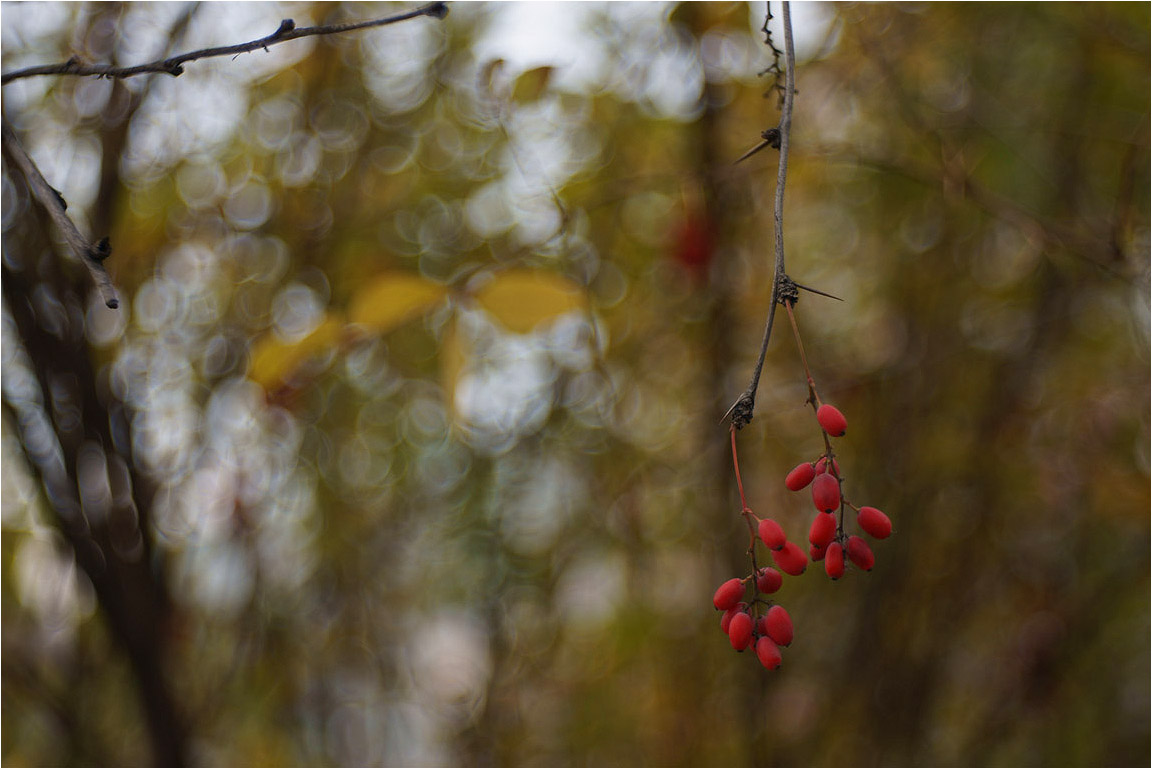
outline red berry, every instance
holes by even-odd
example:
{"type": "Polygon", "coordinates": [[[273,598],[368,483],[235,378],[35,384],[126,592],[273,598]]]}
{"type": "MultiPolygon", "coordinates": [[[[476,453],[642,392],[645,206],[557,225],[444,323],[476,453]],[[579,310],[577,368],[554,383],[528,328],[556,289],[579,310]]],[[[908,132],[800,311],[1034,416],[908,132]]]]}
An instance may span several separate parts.
{"type": "Polygon", "coordinates": [[[833,580],[837,580],[843,576],[845,571],[843,548],[839,542],[833,542],[827,549],[825,561],[825,568],[826,572],[833,580]]]}
{"type": "Polygon", "coordinates": [[[857,522],[861,529],[873,537],[879,539],[886,539],[892,533],[892,525],[888,516],[876,508],[865,506],[858,510],[857,522]]]}
{"type": "Polygon", "coordinates": [[[810,528],[809,539],[810,543],[818,548],[826,548],[835,536],[837,526],[835,516],[830,513],[821,512],[817,514],[810,528]]]}
{"type": "Polygon", "coordinates": [[[745,602],[740,602],[735,606],[725,611],[721,618],[721,629],[723,633],[728,634],[732,618],[739,612],[745,610],[747,606],[745,602]]]}
{"type": "Polygon", "coordinates": [[[813,479],[816,475],[816,471],[812,464],[808,463],[801,463],[788,473],[785,482],[787,488],[793,491],[799,491],[806,487],[813,479]]]}
{"type": "MultiPolygon", "coordinates": [[[[822,457],[816,462],[815,469],[818,474],[828,472],[829,463],[827,457],[822,457]]],[[[831,464],[833,470],[831,471],[837,478],[841,477],[838,461],[833,460],[831,464]]]]}
{"type": "Polygon", "coordinates": [[[772,556],[777,566],[786,573],[793,576],[798,576],[804,572],[808,562],[805,553],[794,543],[787,541],[782,549],[772,551],[772,556]]]}
{"type": "Polygon", "coordinates": [[[782,582],[782,576],[779,571],[771,567],[765,567],[760,569],[757,576],[756,581],[757,590],[762,593],[769,594],[773,593],[780,589],[782,582]]]}
{"type": "Polygon", "coordinates": [[[766,546],[773,550],[778,550],[786,545],[786,537],[782,528],[778,523],[771,519],[766,518],[760,521],[758,529],[760,538],[766,546]]]}
{"type": "Polygon", "coordinates": [[[742,651],[750,645],[753,632],[753,622],[750,616],[745,612],[739,612],[734,615],[730,624],[728,633],[732,647],[737,651],[742,651]]]}
{"type": "Polygon", "coordinates": [[[771,607],[765,616],[765,632],[774,642],[781,646],[789,646],[793,639],[793,623],[787,611],[777,603],[771,607]]]}
{"type": "Polygon", "coordinates": [[[842,413],[836,408],[828,404],[822,404],[817,411],[817,419],[822,429],[831,436],[836,437],[844,435],[846,431],[846,419],[842,413]]]}
{"type": "Polygon", "coordinates": [[[835,477],[828,473],[823,473],[815,477],[812,486],[812,497],[816,508],[822,512],[830,513],[836,510],[840,504],[840,494],[839,483],[835,477]]]}
{"type": "Polygon", "coordinates": [[[722,584],[716,591],[714,595],[714,606],[720,610],[725,611],[737,605],[744,593],[744,586],[742,582],[739,578],[733,578],[722,584]]]}
{"type": "Polygon", "coordinates": [[[762,636],[757,642],[755,647],[757,656],[761,664],[768,670],[773,670],[780,666],[782,659],[782,655],[778,646],[768,636],[762,636]]]}
{"type": "Polygon", "coordinates": [[[827,547],[818,547],[814,545],[810,545],[809,554],[810,559],[814,562],[822,561],[825,558],[827,547]]]}
{"type": "Polygon", "coordinates": [[[861,538],[857,536],[850,536],[847,545],[847,553],[850,560],[858,567],[866,571],[870,571],[874,564],[874,556],[868,544],[861,538]]]}
{"type": "Polygon", "coordinates": [[[699,277],[706,275],[708,266],[713,254],[713,244],[712,229],[706,215],[702,212],[688,212],[679,232],[673,253],[674,258],[694,276],[699,277]]]}

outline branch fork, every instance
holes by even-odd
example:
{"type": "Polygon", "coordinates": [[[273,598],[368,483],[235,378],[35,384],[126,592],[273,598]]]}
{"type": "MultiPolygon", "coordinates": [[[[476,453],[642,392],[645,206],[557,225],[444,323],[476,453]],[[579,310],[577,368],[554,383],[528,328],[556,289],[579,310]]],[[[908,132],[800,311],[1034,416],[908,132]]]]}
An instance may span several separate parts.
{"type": "Polygon", "coordinates": [[[86,267],[98,289],[106,306],[112,309],[119,308],[119,298],[114,285],[103,264],[111,253],[109,238],[105,237],[94,243],[88,241],[65,212],[67,205],[62,195],[48,184],[36,164],[24,149],[8,123],[4,121],[0,126],[3,151],[24,176],[32,194],[53,220],[62,233],[74,256],[86,267]]]}

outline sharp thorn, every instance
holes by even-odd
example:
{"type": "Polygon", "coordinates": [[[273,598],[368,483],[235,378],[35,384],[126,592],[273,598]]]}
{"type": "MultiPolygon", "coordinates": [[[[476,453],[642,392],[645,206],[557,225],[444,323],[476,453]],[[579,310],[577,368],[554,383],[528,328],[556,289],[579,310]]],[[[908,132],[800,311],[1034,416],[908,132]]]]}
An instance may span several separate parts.
{"type": "Polygon", "coordinates": [[[735,165],[747,159],[758,152],[767,147],[770,146],[770,141],[765,140],[746,152],[732,164],[735,165]]]}
{"type": "Polygon", "coordinates": [[[809,292],[837,300],[838,301],[844,301],[843,299],[834,295],[812,288],[800,284],[793,281],[794,285],[798,288],[809,292]]]}

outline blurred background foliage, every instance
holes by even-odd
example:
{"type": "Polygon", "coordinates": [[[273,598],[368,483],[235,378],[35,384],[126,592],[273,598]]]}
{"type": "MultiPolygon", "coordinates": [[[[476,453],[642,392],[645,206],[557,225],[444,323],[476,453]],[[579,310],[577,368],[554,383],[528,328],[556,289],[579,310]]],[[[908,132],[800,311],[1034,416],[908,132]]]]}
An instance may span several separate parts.
{"type": "MultiPolygon", "coordinates": [[[[708,599],[721,580],[747,573],[746,540],[721,416],[744,387],[758,349],[770,284],[775,151],[732,165],[779,118],[760,3],[457,4],[446,17],[287,43],[262,52],[190,63],[180,78],[29,78],[4,86],[4,114],[84,232],[112,237],[109,270],[126,301],[108,311],[6,161],[3,182],[3,762],[12,765],[151,763],[377,765],[1142,765],[1149,757],[1149,8],[1147,4],[804,4],[795,10],[800,59],[785,225],[790,275],[845,300],[804,295],[796,312],[820,393],[850,420],[838,448],[851,499],[886,510],[897,534],[876,546],[877,567],[832,583],[814,566],[779,592],[798,635],[776,673],[731,650],[708,599]]],[[[4,3],[3,71],[70,58],[123,64],[265,36],[289,16],[300,26],[389,15],[412,6],[379,3],[139,4],[4,3]]],[[[750,505],[803,542],[811,503],[783,488],[786,470],[822,451],[794,341],[778,322],[752,423],[738,435],[750,505]]]]}

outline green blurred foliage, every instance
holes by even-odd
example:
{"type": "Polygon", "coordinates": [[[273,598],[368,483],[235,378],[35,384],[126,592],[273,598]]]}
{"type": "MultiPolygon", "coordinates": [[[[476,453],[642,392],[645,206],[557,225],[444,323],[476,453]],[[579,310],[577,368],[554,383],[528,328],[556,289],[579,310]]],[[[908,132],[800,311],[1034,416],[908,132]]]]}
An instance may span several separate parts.
{"type": "MultiPolygon", "coordinates": [[[[111,273],[127,302],[107,311],[84,283],[81,312],[103,399],[132,413],[129,463],[153,484],[147,532],[173,604],[161,654],[194,763],[216,765],[1141,765],[1149,756],[1149,10],[1146,4],[827,4],[806,9],[784,223],[790,275],[845,301],[803,294],[796,314],[819,393],[848,415],[849,433],[836,443],[851,500],[885,509],[897,532],[875,546],[877,567],[831,584],[816,565],[777,594],[796,622],[797,638],[776,673],[731,650],[708,600],[720,581],[749,572],[723,413],[744,387],[758,351],[771,278],[775,151],[730,164],[779,119],[760,4],[604,4],[582,8],[581,61],[498,62],[484,41],[525,5],[454,4],[448,17],[286,43],[261,53],[189,63],[181,78],[34,78],[5,85],[5,115],[85,230],[112,237],[111,273]]],[[[9,765],[149,763],[135,676],[88,581],[61,538],[28,441],[30,360],[4,309],[3,762],[9,765]]],[[[289,16],[300,26],[387,15],[403,6],[381,4],[4,4],[3,70],[69,58],[125,63],[263,36],[289,16]]],[[[738,437],[749,505],[803,543],[812,505],[781,483],[789,468],[822,452],[794,339],[780,313],[751,423],[738,437]]],[[[3,218],[5,267],[23,274],[61,253],[5,163],[3,218]]],[[[33,301],[46,319],[69,302],[46,283],[33,301]]],[[[87,512],[101,480],[77,479],[87,512]]]]}

